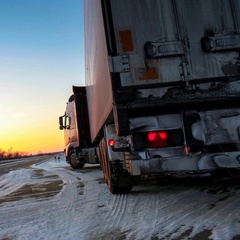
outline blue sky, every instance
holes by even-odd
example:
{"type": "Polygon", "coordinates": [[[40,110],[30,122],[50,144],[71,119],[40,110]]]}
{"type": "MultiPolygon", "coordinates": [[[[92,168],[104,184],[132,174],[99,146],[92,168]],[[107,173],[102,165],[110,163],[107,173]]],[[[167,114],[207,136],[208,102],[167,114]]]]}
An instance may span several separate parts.
{"type": "Polygon", "coordinates": [[[0,123],[0,149],[12,148],[16,151],[38,152],[53,151],[56,147],[63,148],[62,132],[58,130],[58,117],[64,112],[66,103],[72,89],[72,85],[84,85],[84,57],[83,0],[0,0],[0,114],[1,118],[0,123]],[[40,136],[36,136],[41,128],[41,139],[44,138],[44,132],[47,140],[51,131],[51,139],[52,145],[46,140],[45,146],[40,144],[40,136]],[[33,146],[35,141],[38,146],[33,146]],[[22,145],[24,142],[24,146],[20,149],[22,145]]]}

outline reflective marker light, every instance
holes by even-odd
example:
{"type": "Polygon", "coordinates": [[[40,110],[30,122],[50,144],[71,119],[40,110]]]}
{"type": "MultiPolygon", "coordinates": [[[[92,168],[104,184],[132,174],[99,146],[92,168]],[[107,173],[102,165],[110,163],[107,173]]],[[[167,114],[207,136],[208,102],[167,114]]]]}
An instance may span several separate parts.
{"type": "Polygon", "coordinates": [[[115,145],[115,141],[112,139],[111,138],[108,142],[108,144],[111,148],[112,147],[115,145]]]}

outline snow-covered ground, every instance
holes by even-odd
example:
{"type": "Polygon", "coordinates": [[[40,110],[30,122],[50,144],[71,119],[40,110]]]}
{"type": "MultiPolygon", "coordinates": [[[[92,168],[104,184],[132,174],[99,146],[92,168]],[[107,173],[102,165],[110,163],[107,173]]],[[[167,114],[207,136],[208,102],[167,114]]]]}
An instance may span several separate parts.
{"type": "Polygon", "coordinates": [[[13,239],[29,240],[48,239],[113,240],[149,240],[172,239],[208,239],[235,240],[240,239],[240,186],[229,180],[220,181],[212,180],[209,176],[199,177],[183,177],[176,180],[166,179],[160,184],[155,181],[146,183],[140,186],[135,186],[131,194],[112,195],[108,190],[103,180],[101,170],[98,165],[88,166],[81,170],[73,170],[66,164],[63,155],[58,159],[53,158],[29,169],[16,170],[0,176],[0,239],[8,240],[13,239]]]}

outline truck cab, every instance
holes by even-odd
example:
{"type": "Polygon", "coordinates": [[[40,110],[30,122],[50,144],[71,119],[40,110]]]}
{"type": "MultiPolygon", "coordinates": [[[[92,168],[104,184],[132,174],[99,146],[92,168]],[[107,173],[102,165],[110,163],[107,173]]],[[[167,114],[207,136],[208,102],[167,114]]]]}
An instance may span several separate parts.
{"type": "Polygon", "coordinates": [[[87,106],[86,101],[86,92],[85,87],[77,87],[73,86],[73,91],[75,93],[71,95],[67,103],[65,114],[59,117],[59,129],[64,131],[64,137],[65,149],[66,161],[70,164],[73,169],[79,169],[84,167],[85,163],[98,163],[97,156],[96,158],[95,148],[91,148],[90,139],[88,116],[87,106]]]}

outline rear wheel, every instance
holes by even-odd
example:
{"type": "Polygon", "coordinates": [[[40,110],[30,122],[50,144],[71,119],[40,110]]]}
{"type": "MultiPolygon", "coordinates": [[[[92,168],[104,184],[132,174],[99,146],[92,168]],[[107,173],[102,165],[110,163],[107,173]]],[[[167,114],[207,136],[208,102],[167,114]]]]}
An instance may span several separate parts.
{"type": "Polygon", "coordinates": [[[76,152],[75,150],[71,150],[69,153],[68,160],[69,163],[73,169],[80,169],[84,167],[85,163],[86,162],[82,161],[77,157],[76,152]]]}

